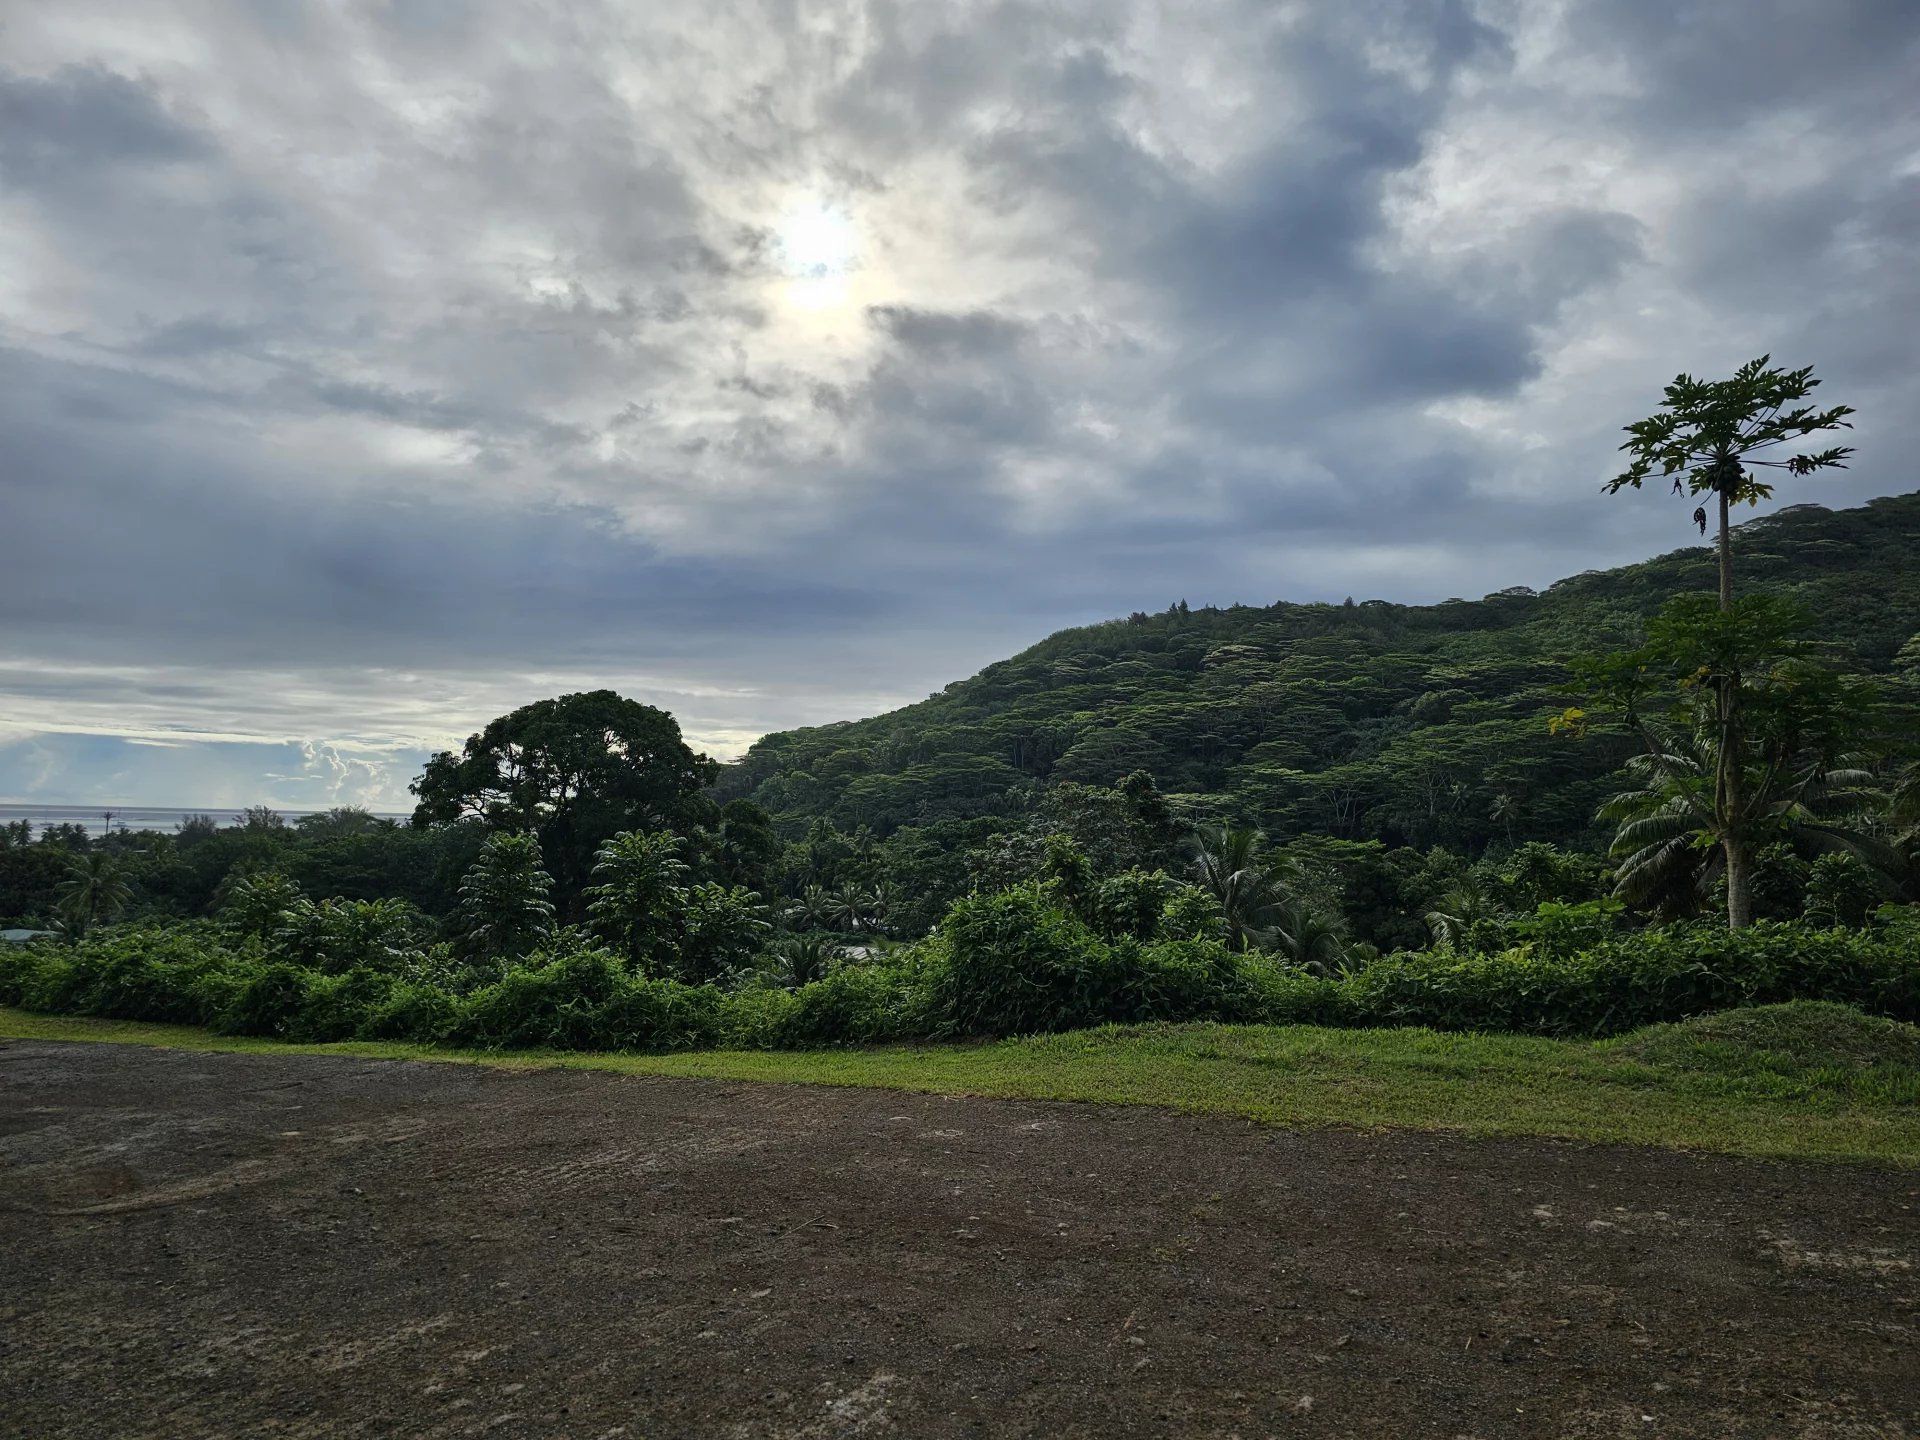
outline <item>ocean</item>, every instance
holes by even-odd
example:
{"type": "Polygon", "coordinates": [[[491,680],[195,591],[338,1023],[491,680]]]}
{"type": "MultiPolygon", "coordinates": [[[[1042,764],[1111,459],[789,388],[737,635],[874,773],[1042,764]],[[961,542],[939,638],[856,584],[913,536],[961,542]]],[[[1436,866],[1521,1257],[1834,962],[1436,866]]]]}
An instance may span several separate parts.
{"type": "MultiPolygon", "coordinates": [[[[29,820],[36,836],[50,825],[73,824],[83,825],[91,835],[104,834],[108,826],[107,813],[112,812],[112,829],[133,831],[150,830],[172,833],[190,815],[210,815],[220,827],[241,823],[241,808],[212,806],[177,808],[92,804],[38,805],[0,803],[0,824],[29,820]]],[[[303,815],[324,811],[274,808],[290,824],[303,815]]],[[[374,812],[395,819],[407,819],[404,813],[374,812]]]]}

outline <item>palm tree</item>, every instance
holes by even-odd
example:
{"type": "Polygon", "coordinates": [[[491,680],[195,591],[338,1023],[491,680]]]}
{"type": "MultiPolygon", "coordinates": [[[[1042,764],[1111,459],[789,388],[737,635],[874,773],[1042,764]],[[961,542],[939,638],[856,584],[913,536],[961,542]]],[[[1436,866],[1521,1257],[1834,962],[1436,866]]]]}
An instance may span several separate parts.
{"type": "Polygon", "coordinates": [[[1436,944],[1455,948],[1470,944],[1477,928],[1505,919],[1505,913],[1482,881],[1470,871],[1459,876],[1435,899],[1423,918],[1436,944]]]}
{"type": "Polygon", "coordinates": [[[1292,963],[1321,974],[1330,974],[1344,969],[1348,958],[1346,945],[1338,927],[1310,903],[1298,896],[1290,896],[1278,902],[1272,912],[1271,948],[1292,963]]]}
{"type": "Polygon", "coordinates": [[[810,930],[820,930],[829,928],[834,918],[835,898],[821,885],[813,884],[805,887],[799,896],[787,909],[787,918],[810,930]]]}
{"type": "Polygon", "coordinates": [[[825,936],[813,934],[789,936],[774,948],[772,953],[776,963],[775,977],[783,988],[796,988],[823,978],[842,954],[840,945],[825,936]]]}
{"type": "Polygon", "coordinates": [[[1890,794],[1890,818],[1896,843],[1911,847],[1920,847],[1920,761],[1907,766],[1894,780],[1890,794]]]}
{"type": "Polygon", "coordinates": [[[1243,950],[1269,937],[1274,910],[1284,897],[1273,875],[1261,859],[1263,836],[1257,829],[1222,824],[1197,830],[1192,838],[1193,872],[1200,885],[1214,896],[1225,921],[1229,945],[1236,950],[1243,950]]]}
{"type": "Polygon", "coordinates": [[[56,888],[56,902],[65,930],[75,938],[80,938],[97,923],[109,922],[123,911],[132,898],[132,888],[112,856],[96,851],[71,856],[68,874],[56,888]]]}
{"type": "MultiPolygon", "coordinates": [[[[1655,747],[1624,764],[1635,785],[1604,801],[1597,816],[1618,826],[1608,854],[1616,862],[1614,895],[1631,904],[1669,915],[1692,914],[1703,908],[1725,867],[1725,847],[1717,842],[1712,808],[1704,799],[1713,793],[1718,759],[1713,730],[1658,738],[1655,747]]],[[[1787,842],[1806,848],[1852,853],[1883,875],[1898,876],[1902,867],[1897,851],[1868,834],[1859,822],[1877,797],[1871,772],[1846,758],[1834,769],[1804,761],[1796,771],[1758,775],[1749,789],[1750,833],[1758,843],[1787,842]]]]}
{"type": "Polygon", "coordinates": [[[884,931],[892,899],[890,891],[879,885],[864,886],[848,881],[827,897],[828,914],[844,931],[857,934],[867,930],[877,934],[884,931]]]}
{"type": "Polygon", "coordinates": [[[1494,794],[1487,813],[1489,819],[1504,826],[1508,845],[1512,844],[1515,823],[1519,817],[1521,810],[1520,800],[1511,791],[1501,790],[1494,794]]]}

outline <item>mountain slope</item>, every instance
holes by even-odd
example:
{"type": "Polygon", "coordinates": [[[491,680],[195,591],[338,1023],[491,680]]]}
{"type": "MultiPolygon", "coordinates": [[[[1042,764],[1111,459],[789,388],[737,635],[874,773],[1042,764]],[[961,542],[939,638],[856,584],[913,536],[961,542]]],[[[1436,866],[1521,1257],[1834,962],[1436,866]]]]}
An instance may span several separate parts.
{"type": "MultiPolygon", "coordinates": [[[[1642,619],[1676,592],[1714,587],[1712,552],[1696,546],[1630,566],[1573,576],[1538,594],[1523,588],[1423,607],[1374,602],[1169,611],[1062,631],[923,702],[866,720],[773,734],[758,741],[721,781],[727,794],[754,798],[792,835],[817,818],[885,835],[906,827],[980,831],[954,823],[1025,810],[1039,788],[1065,780],[1109,785],[1136,768],[1151,771],[1162,789],[1187,797],[1188,807],[1256,822],[1278,838],[1303,833],[1473,847],[1498,839],[1579,839],[1622,753],[1612,742],[1549,736],[1543,715],[1563,705],[1567,657],[1632,639],[1642,619]]],[[[1880,675],[1920,658],[1920,645],[1899,653],[1920,635],[1920,493],[1842,511],[1802,504],[1750,522],[1735,532],[1739,584],[1793,596],[1817,621],[1817,635],[1850,664],[1880,675]]]]}

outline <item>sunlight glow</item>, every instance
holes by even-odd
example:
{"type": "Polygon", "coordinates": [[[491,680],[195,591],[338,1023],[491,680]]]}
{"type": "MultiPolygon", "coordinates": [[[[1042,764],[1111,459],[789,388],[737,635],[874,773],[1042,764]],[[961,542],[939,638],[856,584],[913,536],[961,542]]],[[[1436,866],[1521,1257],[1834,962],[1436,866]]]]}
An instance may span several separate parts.
{"type": "Polygon", "coordinates": [[[854,267],[857,257],[857,239],[849,216],[816,201],[791,209],[778,223],[776,246],[781,266],[785,273],[798,280],[819,281],[841,277],[854,267]]]}

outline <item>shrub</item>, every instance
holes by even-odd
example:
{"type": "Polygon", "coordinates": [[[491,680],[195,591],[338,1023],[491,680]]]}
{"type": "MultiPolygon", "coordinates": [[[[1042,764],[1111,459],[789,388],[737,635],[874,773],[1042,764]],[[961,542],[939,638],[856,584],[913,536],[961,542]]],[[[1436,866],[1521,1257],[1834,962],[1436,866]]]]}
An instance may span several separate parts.
{"type": "Polygon", "coordinates": [[[1811,866],[1806,884],[1804,917],[1812,923],[1853,928],[1861,927],[1882,900],[1881,887],[1865,863],[1852,853],[1836,852],[1822,855],[1811,866]]]}
{"type": "Polygon", "coordinates": [[[1149,941],[1159,933],[1162,913],[1180,886],[1163,871],[1136,869],[1118,873],[1101,880],[1093,886],[1086,904],[1089,919],[1096,930],[1109,940],[1130,938],[1149,941]]]}
{"type": "Polygon", "coordinates": [[[771,1049],[780,1047],[800,1003],[793,991],[774,985],[754,984],[724,995],[721,1008],[721,1043],[731,1048],[752,1049],[771,1049]]]}
{"type": "Polygon", "coordinates": [[[600,1040],[594,1048],[640,1051],[663,1051],[712,1048],[722,1042],[726,993],[710,985],[693,986],[670,980],[623,976],[611,994],[601,1003],[598,1015],[600,1040]]]}
{"type": "Polygon", "coordinates": [[[1625,903],[1611,897],[1569,903],[1548,901],[1539,904],[1533,914],[1514,920],[1512,930],[1537,954],[1565,957],[1597,945],[1620,933],[1625,913],[1625,903]]]}
{"type": "Polygon", "coordinates": [[[384,1011],[398,982],[395,977],[381,970],[361,968],[342,975],[323,975],[310,978],[304,1004],[290,1027],[290,1038],[313,1042],[327,1042],[355,1038],[371,1038],[374,1017],[384,1011]]]}
{"type": "Polygon", "coordinates": [[[382,999],[372,1005],[364,1016],[357,1038],[410,1041],[423,1044],[437,1043],[448,1038],[460,1018],[461,1008],[459,997],[445,986],[402,978],[395,980],[382,999]]]}
{"type": "Polygon", "coordinates": [[[1346,983],[1357,1023],[1426,1025],[1436,1028],[1598,1036],[1723,1009],[1801,999],[1827,999],[1894,1019],[1920,1020],[1920,957],[1911,945],[1865,932],[1812,929],[1802,925],[1762,922],[1737,933],[1709,924],[1682,925],[1625,934],[1567,956],[1542,955],[1523,948],[1487,955],[1423,952],[1386,956],[1346,983]]]}
{"type": "Polygon", "coordinates": [[[24,947],[0,976],[0,1003],[15,1003],[37,1010],[169,1023],[200,1023],[209,1018],[203,993],[206,979],[243,962],[218,929],[203,923],[118,928],[94,931],[78,946],[35,945],[24,947]]]}
{"type": "Polygon", "coordinates": [[[447,1035],[454,1042],[488,1048],[545,1048],[568,1049],[608,1048],[600,1011],[628,976],[620,958],[605,950],[590,949],[565,953],[537,952],[466,997],[447,1035]]]}
{"type": "Polygon", "coordinates": [[[1116,978],[1113,951],[1080,922],[1057,907],[1043,887],[1031,883],[990,894],[971,896],[955,904],[943,924],[945,961],[930,968],[927,1015],[934,1034],[996,1036],[1075,1028],[1108,1019],[1116,978]]]}
{"type": "Polygon", "coordinates": [[[904,1039],[927,1033],[922,987],[927,974],[945,964],[944,947],[932,939],[890,957],[885,964],[841,965],[823,978],[790,991],[792,1004],[771,1044],[795,1048],[875,1043],[904,1039]]]}
{"type": "Polygon", "coordinates": [[[51,964],[65,964],[63,951],[54,946],[38,942],[25,945],[0,944],[0,1005],[25,1007],[35,1009],[44,1008],[29,1002],[28,995],[40,989],[42,971],[51,964]]]}
{"type": "Polygon", "coordinates": [[[218,1009],[212,1017],[215,1028],[223,1033],[281,1038],[297,1038],[301,1017],[316,982],[322,979],[317,973],[286,962],[269,962],[236,975],[237,983],[223,995],[218,1009]]]}

